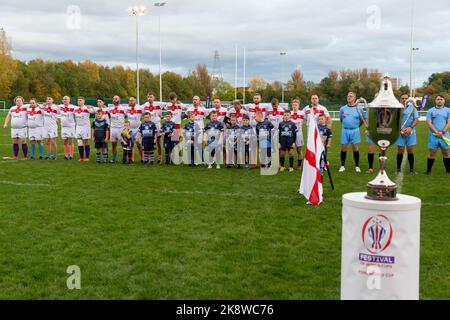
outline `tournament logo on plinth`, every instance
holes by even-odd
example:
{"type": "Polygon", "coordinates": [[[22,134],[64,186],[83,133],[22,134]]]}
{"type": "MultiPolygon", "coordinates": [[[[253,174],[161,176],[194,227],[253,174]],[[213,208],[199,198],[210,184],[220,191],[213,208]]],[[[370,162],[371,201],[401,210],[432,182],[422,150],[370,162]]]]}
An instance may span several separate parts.
{"type": "Polygon", "coordinates": [[[371,217],[365,221],[362,230],[362,240],[366,249],[371,254],[359,253],[359,260],[367,262],[393,264],[396,259],[392,256],[381,256],[379,255],[389,247],[391,243],[393,235],[393,228],[388,218],[383,215],[377,215],[371,217]]]}

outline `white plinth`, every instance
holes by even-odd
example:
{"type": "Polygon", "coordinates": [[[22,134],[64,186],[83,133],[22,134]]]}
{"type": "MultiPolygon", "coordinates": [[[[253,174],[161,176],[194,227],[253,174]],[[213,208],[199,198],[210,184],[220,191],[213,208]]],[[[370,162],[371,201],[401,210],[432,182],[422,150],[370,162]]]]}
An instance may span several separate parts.
{"type": "Polygon", "coordinates": [[[417,198],[400,194],[397,201],[377,201],[365,199],[366,192],[352,193],[343,195],[342,230],[341,292],[341,300],[388,300],[392,299],[415,300],[419,299],[419,266],[420,244],[420,216],[421,200],[417,198]]]}

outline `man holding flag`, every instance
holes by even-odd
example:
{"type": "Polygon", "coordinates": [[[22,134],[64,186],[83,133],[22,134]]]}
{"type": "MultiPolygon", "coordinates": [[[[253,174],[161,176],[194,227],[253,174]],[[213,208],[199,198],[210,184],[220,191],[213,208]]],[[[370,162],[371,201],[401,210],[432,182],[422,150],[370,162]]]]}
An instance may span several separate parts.
{"type": "Polygon", "coordinates": [[[299,193],[304,195],[307,200],[307,204],[312,205],[318,205],[323,201],[322,192],[323,194],[321,167],[321,161],[324,151],[324,146],[314,117],[308,117],[307,146],[304,159],[304,163],[299,193]]]}

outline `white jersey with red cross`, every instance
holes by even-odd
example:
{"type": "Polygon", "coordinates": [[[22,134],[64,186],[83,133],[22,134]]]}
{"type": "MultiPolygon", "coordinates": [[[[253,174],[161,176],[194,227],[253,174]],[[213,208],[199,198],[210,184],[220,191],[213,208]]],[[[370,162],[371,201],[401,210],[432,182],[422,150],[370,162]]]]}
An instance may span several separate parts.
{"type": "Polygon", "coordinates": [[[125,104],[121,105],[108,105],[110,117],[110,124],[111,128],[122,129],[124,128],[125,118],[125,117],[127,110],[127,106],[128,105],[125,104]]]}
{"type": "Polygon", "coordinates": [[[51,104],[53,105],[43,105],[41,109],[43,113],[44,117],[44,127],[48,129],[57,130],[57,123],[58,117],[60,113],[60,110],[57,105],[51,104]]]}
{"type": "Polygon", "coordinates": [[[129,105],[126,112],[127,118],[130,123],[130,128],[135,130],[139,128],[142,122],[142,116],[144,108],[144,106],[143,106],[136,105],[132,107],[130,106],[129,105]]]}
{"type": "Polygon", "coordinates": [[[21,129],[26,127],[27,125],[27,113],[28,105],[22,105],[21,107],[15,106],[14,106],[9,110],[8,115],[10,116],[11,120],[11,128],[16,129],[21,129]]]}
{"type": "Polygon", "coordinates": [[[73,105],[69,104],[70,105],[59,105],[60,114],[61,126],[64,127],[74,127],[75,125],[74,112],[75,108],[73,105]]]}
{"type": "Polygon", "coordinates": [[[183,105],[179,103],[174,104],[170,102],[166,105],[165,110],[172,112],[172,120],[175,124],[177,129],[180,129],[181,127],[181,120],[182,110],[185,108],[184,105],[183,105]]]}
{"type": "Polygon", "coordinates": [[[304,115],[306,122],[306,124],[308,124],[309,118],[312,114],[313,115],[317,123],[319,115],[324,115],[328,118],[329,117],[329,113],[326,107],[322,106],[323,105],[319,105],[314,107],[308,106],[307,106],[303,109],[304,115]]]}
{"type": "Polygon", "coordinates": [[[151,102],[147,102],[143,105],[144,109],[144,113],[149,112],[151,115],[151,121],[156,124],[160,124],[161,123],[162,111],[162,104],[158,102],[154,102],[150,103],[151,102]]]}
{"type": "Polygon", "coordinates": [[[34,107],[29,106],[27,110],[27,118],[28,128],[34,128],[43,127],[44,125],[44,119],[43,114],[40,107],[38,106],[34,107]]]}
{"type": "Polygon", "coordinates": [[[90,110],[85,106],[79,106],[75,108],[74,113],[76,125],[78,127],[89,128],[91,127],[90,120],[90,110]]]}
{"type": "Polygon", "coordinates": [[[185,113],[187,114],[185,115],[189,115],[190,112],[194,113],[195,117],[195,122],[199,127],[200,129],[204,129],[204,120],[207,116],[207,110],[206,108],[202,106],[198,106],[196,107],[192,105],[188,107],[185,113]]]}

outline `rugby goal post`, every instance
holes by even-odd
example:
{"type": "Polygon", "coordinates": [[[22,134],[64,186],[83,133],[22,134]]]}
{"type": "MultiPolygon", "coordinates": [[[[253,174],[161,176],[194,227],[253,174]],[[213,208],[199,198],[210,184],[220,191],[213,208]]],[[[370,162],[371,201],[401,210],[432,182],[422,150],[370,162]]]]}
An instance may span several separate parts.
{"type": "Polygon", "coordinates": [[[5,112],[9,111],[7,110],[6,109],[6,102],[4,101],[0,101],[0,111],[5,112]]]}

